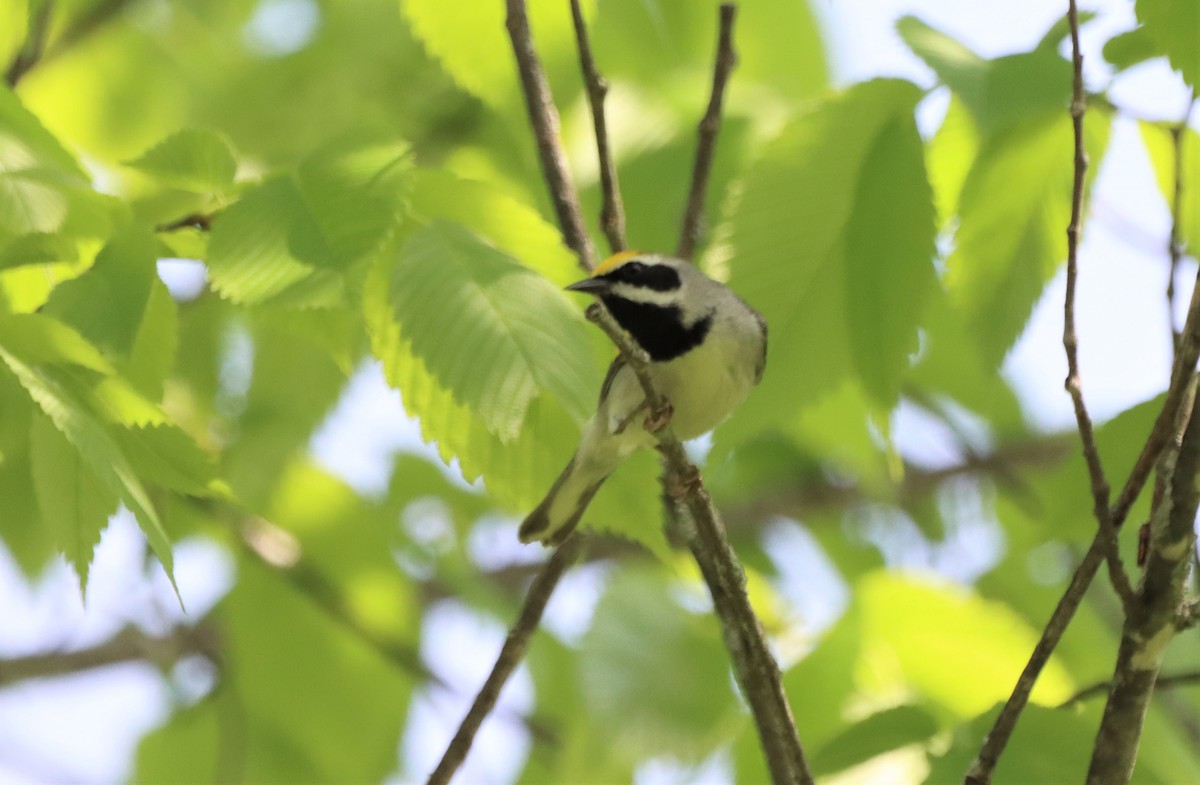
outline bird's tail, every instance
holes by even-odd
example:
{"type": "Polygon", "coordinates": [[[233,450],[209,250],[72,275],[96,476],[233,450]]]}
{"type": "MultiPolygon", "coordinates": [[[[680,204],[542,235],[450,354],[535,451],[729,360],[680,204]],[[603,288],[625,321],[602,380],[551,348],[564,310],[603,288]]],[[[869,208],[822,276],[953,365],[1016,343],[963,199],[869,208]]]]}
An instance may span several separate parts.
{"type": "Polygon", "coordinates": [[[538,541],[547,546],[555,546],[563,542],[575,528],[597,491],[612,471],[588,472],[578,464],[577,458],[573,457],[548,492],[546,496],[522,522],[518,534],[520,541],[526,543],[538,541]]]}

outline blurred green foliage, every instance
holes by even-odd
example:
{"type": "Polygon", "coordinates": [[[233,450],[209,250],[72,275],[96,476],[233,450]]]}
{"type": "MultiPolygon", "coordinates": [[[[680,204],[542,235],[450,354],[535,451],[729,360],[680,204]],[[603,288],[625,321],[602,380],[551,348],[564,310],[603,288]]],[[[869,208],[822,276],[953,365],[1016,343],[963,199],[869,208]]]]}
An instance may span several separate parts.
{"type": "MultiPolygon", "coordinates": [[[[0,0],[0,63],[15,63],[0,94],[0,539],[31,582],[61,553],[86,587],[94,546],[119,505],[133,512],[162,568],[172,572],[171,542],[196,537],[229,551],[237,565],[233,588],[204,619],[221,641],[214,684],[141,741],[132,776],[138,782],[367,782],[410,771],[395,755],[416,692],[443,689],[437,657],[421,650],[430,615],[451,596],[478,616],[509,623],[532,566],[482,556],[476,544],[534,503],[570,455],[612,350],[561,288],[580,274],[554,226],[505,33],[502,4],[402,0],[0,0]],[[386,490],[362,495],[311,462],[308,445],[357,369],[376,361],[445,464],[397,454],[386,490]],[[201,290],[168,292],[155,261],[174,258],[204,263],[201,290]]],[[[891,78],[832,89],[825,38],[808,5],[792,0],[747,0],[740,10],[735,71],[707,203],[710,228],[701,263],[759,308],[772,324],[767,378],[744,408],[716,433],[705,472],[748,569],[752,596],[777,647],[802,739],[820,778],[852,770],[889,781],[957,782],[1017,675],[1093,526],[1083,464],[1060,435],[1038,432],[997,370],[1064,259],[1071,179],[1070,74],[1059,24],[1029,51],[988,60],[917,18],[900,19],[897,33],[952,95],[945,117],[923,136],[915,120],[929,92],[891,78]],[[896,545],[933,553],[971,526],[991,531],[994,563],[968,585],[894,569],[896,545]],[[891,427],[902,406],[939,427],[963,464],[940,473],[909,462],[891,427]],[[818,634],[784,587],[795,564],[816,560],[832,572],[809,587],[849,592],[832,625],[818,634]],[[771,534],[781,528],[806,532],[806,554],[783,552],[771,534]]],[[[767,773],[697,576],[662,534],[653,456],[640,456],[612,478],[588,515],[605,569],[600,599],[581,637],[538,633],[528,659],[535,709],[517,722],[534,739],[521,782],[628,782],[649,759],[696,767],[716,756],[738,782],[763,782],[767,773]]],[[[676,236],[716,39],[716,2],[600,0],[583,3],[600,68],[611,82],[609,118],[634,248],[669,249],[676,236]]],[[[1098,589],[1084,606],[1037,688],[996,782],[1078,780],[1098,719],[1098,703],[1054,709],[1082,686],[1108,678],[1120,626],[1112,599],[1098,589]]],[[[530,0],[533,29],[563,120],[563,137],[594,235],[600,195],[567,0],[530,0]]],[[[1137,0],[1140,28],[1113,37],[1104,52],[1119,70],[1162,56],[1196,87],[1196,5],[1182,0],[1137,0]]],[[[1153,704],[1135,782],[1184,782],[1200,777],[1200,694],[1181,690],[1153,704]]],[[[1112,477],[1131,464],[1157,410],[1155,400],[1119,415],[1099,432],[1112,477]]],[[[1142,137],[1166,200],[1175,192],[1171,130],[1144,123],[1142,137]]],[[[1086,116],[1093,175],[1102,166],[1116,112],[1100,100],[1086,116]]],[[[1197,188],[1185,189],[1183,238],[1200,237],[1197,188]]],[[[1194,667],[1200,644],[1194,634],[1176,642],[1169,663],[1194,667]]],[[[1188,130],[1184,177],[1200,184],[1200,139],[1188,130]]]]}

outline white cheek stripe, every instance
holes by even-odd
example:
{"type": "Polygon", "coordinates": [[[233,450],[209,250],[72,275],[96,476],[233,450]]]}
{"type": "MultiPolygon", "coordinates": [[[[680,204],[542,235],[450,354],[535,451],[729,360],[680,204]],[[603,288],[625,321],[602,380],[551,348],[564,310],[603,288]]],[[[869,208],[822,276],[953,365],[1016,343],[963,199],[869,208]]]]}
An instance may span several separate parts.
{"type": "Polygon", "coordinates": [[[650,304],[667,307],[679,305],[679,290],[661,291],[635,286],[622,282],[613,284],[611,291],[616,296],[634,302],[650,304]]]}

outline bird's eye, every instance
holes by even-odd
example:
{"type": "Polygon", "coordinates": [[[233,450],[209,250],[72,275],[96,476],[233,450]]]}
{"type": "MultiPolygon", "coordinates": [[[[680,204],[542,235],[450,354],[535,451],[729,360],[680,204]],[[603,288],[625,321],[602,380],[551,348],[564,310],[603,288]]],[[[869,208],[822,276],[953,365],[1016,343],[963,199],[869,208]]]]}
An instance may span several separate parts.
{"type": "Polygon", "coordinates": [[[636,261],[632,261],[624,265],[623,273],[631,277],[636,277],[641,275],[645,272],[646,267],[643,263],[636,261]]]}

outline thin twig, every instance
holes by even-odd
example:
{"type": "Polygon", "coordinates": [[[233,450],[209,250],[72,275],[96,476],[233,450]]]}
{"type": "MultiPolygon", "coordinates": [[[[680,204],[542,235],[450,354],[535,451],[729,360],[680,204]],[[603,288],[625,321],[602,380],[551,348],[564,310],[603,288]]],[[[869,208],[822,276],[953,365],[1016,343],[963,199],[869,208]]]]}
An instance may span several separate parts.
{"type": "Polygon", "coordinates": [[[211,230],[212,224],[216,217],[214,213],[192,213],[175,220],[157,225],[155,231],[161,233],[167,233],[189,228],[205,231],[211,230]]]}
{"type": "Polygon", "coordinates": [[[596,68],[579,0],[571,0],[571,6],[581,69],[590,104],[595,134],[603,199],[600,220],[601,227],[613,254],[625,249],[625,220],[617,173],[610,149],[604,103],[609,86],[596,68]]]}
{"type": "Polygon", "coordinates": [[[1112,520],[1109,507],[1110,488],[1101,463],[1091,419],[1084,402],[1078,362],[1078,343],[1075,320],[1075,305],[1078,274],[1078,249],[1083,209],[1085,178],[1088,165],[1083,128],[1086,100],[1083,90],[1082,63],[1083,57],[1080,48],[1076,0],[1069,0],[1068,16],[1071,32],[1074,73],[1073,78],[1074,93],[1071,109],[1074,132],[1074,173],[1070,223],[1067,229],[1068,253],[1066,264],[1066,286],[1063,341],[1068,364],[1068,374],[1065,385],[1072,401],[1092,489],[1094,514],[1104,535],[1105,556],[1113,586],[1128,616],[1133,600],[1133,589],[1120,558],[1117,531],[1112,520]]]}
{"type": "Polygon", "coordinates": [[[1181,122],[1170,129],[1173,145],[1173,173],[1172,218],[1168,243],[1168,253],[1170,261],[1167,291],[1168,309],[1168,318],[1172,335],[1172,352],[1178,354],[1180,339],[1180,331],[1175,328],[1175,279],[1184,251],[1180,217],[1184,186],[1184,145],[1191,109],[1195,99],[1194,89],[1189,95],[1187,109],[1181,122]]]}
{"type": "Polygon", "coordinates": [[[31,678],[43,678],[75,674],[85,670],[131,661],[144,661],[166,668],[191,654],[199,654],[215,662],[220,660],[220,637],[215,625],[208,621],[202,621],[195,626],[179,626],[162,635],[150,635],[133,626],[125,627],[108,640],[92,647],[70,651],[56,651],[0,660],[0,686],[31,678]]]}
{"type": "MultiPolygon", "coordinates": [[[[1103,681],[1092,684],[1081,690],[1060,704],[1058,708],[1067,708],[1088,699],[1106,694],[1111,687],[1112,681],[1103,681]]],[[[1200,672],[1191,672],[1158,678],[1155,684],[1155,691],[1163,690],[1181,686],[1188,686],[1200,684],[1200,672]]]]}
{"type": "Polygon", "coordinates": [[[721,122],[723,97],[729,76],[737,61],[737,56],[733,46],[733,28],[737,7],[731,3],[723,3],[719,10],[719,38],[714,64],[711,94],[707,109],[698,127],[698,140],[689,193],[676,255],[680,258],[690,260],[694,253],[704,231],[705,217],[704,205],[715,152],[716,141],[721,122]]]}
{"type": "Polygon", "coordinates": [[[530,587],[516,621],[510,631],[493,667],[437,766],[427,780],[427,785],[446,785],[463,762],[483,721],[495,706],[502,688],[523,658],[530,639],[538,627],[547,603],[562,576],[578,557],[582,537],[573,533],[554,551],[530,587]]]}
{"type": "MultiPolygon", "coordinates": [[[[1093,496],[1093,511],[1100,527],[1088,552],[1051,617],[1012,693],[985,739],[965,778],[966,785],[987,785],[1014,729],[1035,682],[1077,609],[1101,561],[1107,562],[1111,581],[1128,618],[1134,605],[1134,590],[1120,560],[1117,517],[1109,507],[1109,486],[1101,463],[1091,420],[1083,399],[1078,363],[1078,342],[1075,323],[1075,293],[1077,281],[1077,257],[1082,218],[1085,178],[1088,164],[1083,133],[1086,99],[1083,88],[1082,62],[1076,1],[1069,0],[1067,15],[1071,33],[1073,73],[1073,97],[1070,109],[1074,134],[1073,182],[1071,216],[1067,232],[1068,247],[1063,342],[1068,364],[1065,386],[1072,400],[1093,496]]],[[[1133,481],[1132,475],[1122,494],[1122,502],[1133,481]]],[[[1145,480],[1144,476],[1136,487],[1138,492],[1145,480]]],[[[1128,509],[1127,505],[1120,515],[1122,521],[1128,509]]]]}
{"type": "Polygon", "coordinates": [[[506,26],[510,37],[520,76],[528,113],[537,145],[543,176],[548,186],[565,242],[577,254],[581,267],[590,272],[595,266],[595,255],[582,215],[577,192],[568,169],[566,156],[560,138],[560,119],[552,98],[548,82],[533,44],[526,7],[524,0],[506,0],[507,9],[506,26]]]}

